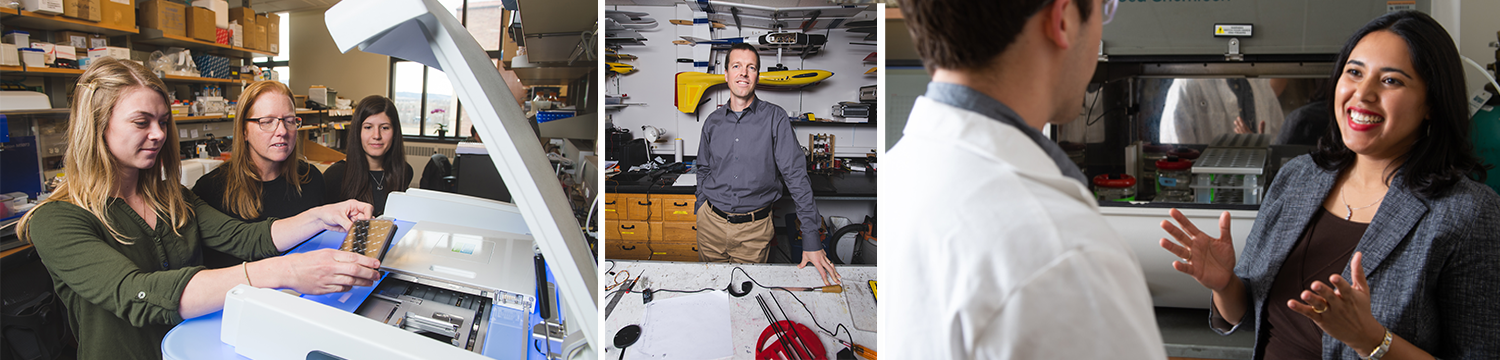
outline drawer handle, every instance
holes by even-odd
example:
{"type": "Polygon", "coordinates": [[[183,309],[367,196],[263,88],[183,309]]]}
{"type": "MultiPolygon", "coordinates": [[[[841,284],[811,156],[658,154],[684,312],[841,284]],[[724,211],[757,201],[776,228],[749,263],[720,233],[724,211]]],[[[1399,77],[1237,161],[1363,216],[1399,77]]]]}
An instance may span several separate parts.
{"type": "Polygon", "coordinates": [[[636,246],[630,246],[627,248],[628,247],[621,245],[622,250],[635,250],[636,248],[636,246]]]}
{"type": "Polygon", "coordinates": [[[697,230],[695,225],[690,228],[693,228],[691,229],[695,231],[697,230]]]}
{"type": "Polygon", "coordinates": [[[651,205],[654,203],[650,201],[645,202],[641,202],[637,201],[638,205],[647,206],[651,205]]]}
{"type": "Polygon", "coordinates": [[[616,204],[616,201],[609,201],[604,204],[608,205],[612,205],[616,204]]]}
{"type": "Polygon", "coordinates": [[[634,225],[625,226],[627,225],[621,225],[621,229],[634,229],[637,227],[634,225]]]}
{"type": "Polygon", "coordinates": [[[689,204],[686,202],[677,203],[679,202],[673,202],[674,207],[675,206],[684,207],[682,206],[686,206],[689,204]]]}
{"type": "Polygon", "coordinates": [[[695,247],[697,246],[692,246],[691,248],[693,252],[698,252],[697,248],[695,247]]]}

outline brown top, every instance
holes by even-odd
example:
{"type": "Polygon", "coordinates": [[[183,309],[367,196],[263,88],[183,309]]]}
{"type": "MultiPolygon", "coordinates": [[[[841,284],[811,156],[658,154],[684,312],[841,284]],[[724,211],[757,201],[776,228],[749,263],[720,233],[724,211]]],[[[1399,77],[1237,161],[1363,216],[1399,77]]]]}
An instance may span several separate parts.
{"type": "Polygon", "coordinates": [[[1348,221],[1324,209],[1316,214],[1308,229],[1286,257],[1272,284],[1267,297],[1265,320],[1269,335],[1264,339],[1264,359],[1313,359],[1322,357],[1322,332],[1313,321],[1285,306],[1288,299],[1300,299],[1302,291],[1309,289],[1313,282],[1322,281],[1326,285],[1332,285],[1327,281],[1330,275],[1342,273],[1350,260],[1356,247],[1369,224],[1348,221]]]}

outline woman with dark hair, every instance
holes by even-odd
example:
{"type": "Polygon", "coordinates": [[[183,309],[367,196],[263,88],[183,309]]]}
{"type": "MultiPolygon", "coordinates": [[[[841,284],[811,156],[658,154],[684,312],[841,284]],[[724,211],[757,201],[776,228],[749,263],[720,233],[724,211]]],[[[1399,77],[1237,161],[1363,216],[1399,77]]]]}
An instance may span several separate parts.
{"type": "Polygon", "coordinates": [[[345,144],[348,149],[346,160],[337,162],[328,168],[325,175],[330,202],[352,199],[373,203],[376,216],[384,213],[386,198],[391,191],[406,191],[413,176],[413,169],[406,163],[400,121],[395,104],[391,99],[373,94],[361,100],[355,108],[350,130],[345,144]]]}
{"type": "Polygon", "coordinates": [[[1286,164],[1268,191],[1240,258],[1235,257],[1227,212],[1220,217],[1221,238],[1211,238],[1174,209],[1170,212],[1182,228],[1163,220],[1162,226],[1177,242],[1161,239],[1161,246],[1182,259],[1172,265],[1213,291],[1209,325],[1219,333],[1229,333],[1249,322],[1256,334],[1255,358],[1392,359],[1500,359],[1500,303],[1492,298],[1500,292],[1500,195],[1468,177],[1482,177],[1482,165],[1472,152],[1459,55],[1449,34],[1428,15],[1410,11],[1387,14],[1372,21],[1350,38],[1336,59],[1329,129],[1315,152],[1286,164]]]}

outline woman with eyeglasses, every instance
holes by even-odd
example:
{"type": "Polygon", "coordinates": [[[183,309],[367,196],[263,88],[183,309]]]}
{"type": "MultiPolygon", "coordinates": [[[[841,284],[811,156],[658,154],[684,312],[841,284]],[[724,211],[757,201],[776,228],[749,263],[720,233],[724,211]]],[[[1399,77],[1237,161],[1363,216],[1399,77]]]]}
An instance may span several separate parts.
{"type": "Polygon", "coordinates": [[[370,205],[353,201],[321,206],[289,218],[251,223],[236,220],[210,206],[177,182],[181,175],[177,131],[171,116],[165,84],[142,65],[103,57],[82,74],[72,92],[65,161],[69,179],[19,221],[18,236],[33,244],[52,281],[78,343],[77,359],[161,359],[161,344],[168,331],[184,320],[216,312],[224,307],[226,292],[240,284],[268,288],[286,288],[310,295],[346,291],[352,286],[370,286],[378,277],[379,260],[333,249],[276,256],[324,230],[346,231],[354,220],[368,217],[370,205]],[[205,269],[199,251],[210,248],[258,260],[223,269],[205,269]]]}
{"type": "Polygon", "coordinates": [[[375,217],[383,214],[389,192],[407,190],[414,175],[413,168],[406,163],[400,121],[396,106],[392,100],[383,96],[373,95],[363,99],[356,105],[347,139],[347,158],[330,166],[325,175],[330,202],[353,199],[373,204],[375,217]]]}
{"type": "MultiPolygon", "coordinates": [[[[236,111],[231,159],[200,179],[192,190],[213,208],[243,221],[257,221],[269,218],[286,218],[327,203],[322,173],[314,167],[300,160],[301,152],[297,145],[297,129],[303,121],[296,115],[291,91],[286,85],[275,81],[258,81],[245,88],[238,100],[239,107],[236,111]]],[[[205,251],[205,264],[211,268],[240,264],[244,260],[215,251],[205,251]]]]}

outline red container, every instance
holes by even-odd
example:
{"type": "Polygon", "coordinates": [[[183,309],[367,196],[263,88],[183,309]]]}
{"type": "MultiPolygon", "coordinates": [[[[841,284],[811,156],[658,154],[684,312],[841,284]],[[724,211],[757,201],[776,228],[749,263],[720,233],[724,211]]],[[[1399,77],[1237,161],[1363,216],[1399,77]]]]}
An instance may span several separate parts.
{"type": "Polygon", "coordinates": [[[221,44],[228,45],[230,41],[231,34],[228,29],[220,28],[215,28],[215,43],[221,44]]]}

